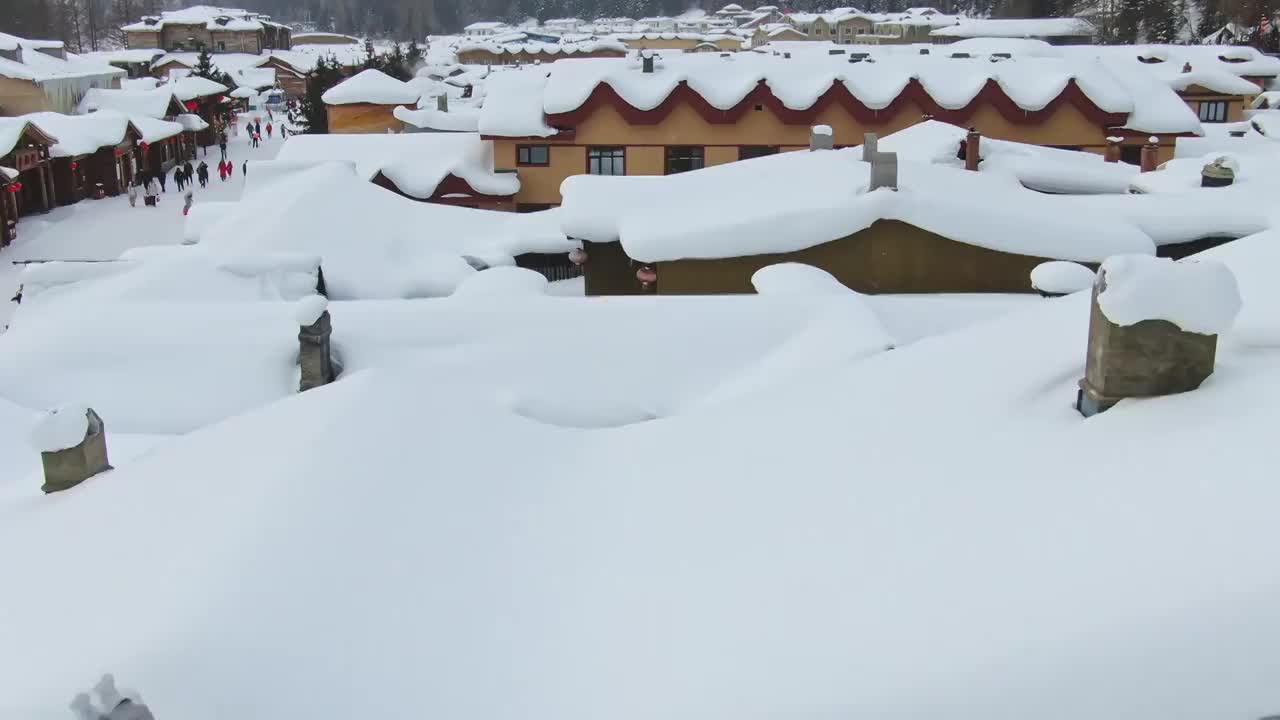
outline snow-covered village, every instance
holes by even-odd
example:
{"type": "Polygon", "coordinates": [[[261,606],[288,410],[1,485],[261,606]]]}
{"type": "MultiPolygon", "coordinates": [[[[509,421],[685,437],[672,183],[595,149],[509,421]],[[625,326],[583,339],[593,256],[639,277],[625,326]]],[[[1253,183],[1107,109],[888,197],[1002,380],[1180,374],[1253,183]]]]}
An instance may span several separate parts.
{"type": "Polygon", "coordinates": [[[246,9],[154,3],[62,35],[0,20],[0,604],[0,720],[524,720],[822,718],[1005,720],[1275,720],[1280,717],[1280,445],[1280,65],[1275,4],[1239,12],[1186,0],[1171,28],[1143,18],[1126,38],[1100,9],[1038,17],[944,6],[876,9],[721,5],[643,17],[475,16],[380,35],[246,9]]]}

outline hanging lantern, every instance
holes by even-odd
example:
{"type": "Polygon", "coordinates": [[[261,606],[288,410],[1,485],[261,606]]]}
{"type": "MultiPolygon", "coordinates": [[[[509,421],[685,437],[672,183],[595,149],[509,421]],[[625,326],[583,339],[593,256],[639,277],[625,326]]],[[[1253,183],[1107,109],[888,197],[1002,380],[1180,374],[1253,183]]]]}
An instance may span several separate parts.
{"type": "Polygon", "coordinates": [[[646,265],[639,268],[636,273],[637,278],[646,288],[657,281],[657,272],[650,266],[646,265]]]}
{"type": "Polygon", "coordinates": [[[70,167],[73,171],[77,169],[78,167],[78,162],[74,160],[70,162],[70,167]]]}
{"type": "Polygon", "coordinates": [[[588,258],[586,251],[580,248],[576,248],[569,253],[569,260],[576,266],[581,266],[585,264],[588,258]]]}

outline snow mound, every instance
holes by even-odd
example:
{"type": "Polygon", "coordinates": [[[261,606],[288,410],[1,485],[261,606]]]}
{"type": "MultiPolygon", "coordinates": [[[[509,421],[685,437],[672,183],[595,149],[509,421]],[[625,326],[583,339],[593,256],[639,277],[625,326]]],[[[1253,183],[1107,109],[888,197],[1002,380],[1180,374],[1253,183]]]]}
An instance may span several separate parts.
{"type": "Polygon", "coordinates": [[[322,100],[329,105],[364,103],[390,105],[415,104],[420,98],[420,91],[409,84],[396,79],[376,69],[367,69],[329,89],[322,96],[322,100]]]}
{"type": "Polygon", "coordinates": [[[44,417],[39,420],[31,432],[31,444],[38,452],[55,452],[76,446],[84,440],[88,431],[88,408],[80,404],[66,404],[50,410],[44,417]]]}
{"type": "Polygon", "coordinates": [[[1099,306],[1108,319],[1121,326],[1133,325],[1144,320],[1165,320],[1173,323],[1185,331],[1206,334],[1218,334],[1228,329],[1241,309],[1242,302],[1236,279],[1231,270],[1220,262],[1209,260],[1175,262],[1165,258],[1131,255],[1123,255],[1107,259],[1100,269],[1107,287],[1098,297],[1099,306]]]}
{"type": "Polygon", "coordinates": [[[547,294],[548,280],[538,272],[521,267],[507,266],[487,269],[476,273],[461,282],[452,296],[465,298],[486,297],[538,296],[547,294]]]}
{"type": "Polygon", "coordinates": [[[779,263],[762,268],[753,274],[751,281],[757,293],[775,295],[779,294],[804,295],[847,294],[853,292],[838,281],[834,276],[822,269],[801,263],[779,263]]]}
{"type": "Polygon", "coordinates": [[[299,326],[308,326],[314,324],[323,314],[327,310],[328,300],[323,295],[316,294],[301,299],[294,304],[294,316],[299,326]]]}
{"type": "Polygon", "coordinates": [[[1083,265],[1077,263],[1064,261],[1049,261],[1038,265],[1031,271],[1030,277],[1033,288],[1042,292],[1054,294],[1069,294],[1092,287],[1096,275],[1094,271],[1083,265]]]}

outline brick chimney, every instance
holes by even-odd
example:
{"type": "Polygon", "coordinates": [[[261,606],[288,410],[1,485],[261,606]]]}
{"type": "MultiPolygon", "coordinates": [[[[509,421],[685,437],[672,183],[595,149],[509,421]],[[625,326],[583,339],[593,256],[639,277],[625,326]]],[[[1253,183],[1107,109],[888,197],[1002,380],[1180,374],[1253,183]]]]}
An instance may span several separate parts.
{"type": "Polygon", "coordinates": [[[298,336],[299,344],[298,363],[300,370],[299,392],[303,392],[329,383],[336,379],[342,370],[341,365],[333,357],[330,340],[332,331],[331,320],[326,301],[322,296],[314,295],[299,301],[296,305],[296,318],[300,328],[298,336]]]}
{"type": "Polygon", "coordinates": [[[970,128],[965,139],[965,169],[971,171],[977,171],[980,163],[980,150],[981,134],[974,128],[970,128]]]}
{"type": "Polygon", "coordinates": [[[41,490],[47,494],[66,490],[103,471],[112,469],[108,460],[105,436],[105,424],[92,408],[68,408],[60,412],[73,412],[77,417],[56,418],[58,410],[52,411],[43,422],[56,424],[64,427],[84,425],[84,437],[75,445],[60,449],[46,442],[41,452],[44,481],[41,490]],[[79,418],[80,411],[85,414],[79,418]]]}
{"type": "Polygon", "coordinates": [[[1158,139],[1154,136],[1150,136],[1148,141],[1142,148],[1140,158],[1140,171],[1145,173],[1156,170],[1157,164],[1158,139]]]}
{"type": "MultiPolygon", "coordinates": [[[[1123,399],[1169,395],[1195,390],[1214,370],[1218,335],[1185,330],[1173,322],[1162,319],[1142,319],[1123,326],[1109,318],[1098,298],[1116,281],[1111,274],[1117,263],[1137,263],[1149,267],[1157,263],[1169,263],[1165,273],[1188,268],[1175,268],[1172,261],[1145,256],[1118,256],[1105,261],[1093,285],[1085,376],[1080,380],[1075,408],[1086,417],[1108,410],[1123,399]]],[[[1184,285],[1173,283],[1160,289],[1167,295],[1172,291],[1202,295],[1204,303],[1231,306],[1223,302],[1223,293],[1233,294],[1234,310],[1229,310],[1228,322],[1239,309],[1239,296],[1229,269],[1207,260],[1215,267],[1195,267],[1198,272],[1216,273],[1215,282],[1184,285]]],[[[1144,282],[1143,278],[1132,280],[1120,275],[1120,283],[1144,282]]]]}
{"type": "Polygon", "coordinates": [[[825,150],[830,150],[834,148],[832,127],[825,125],[812,126],[810,138],[810,151],[825,150]]]}
{"type": "Polygon", "coordinates": [[[1104,155],[1104,162],[1117,163],[1120,161],[1122,153],[1121,143],[1123,138],[1115,137],[1108,137],[1104,155]]]}

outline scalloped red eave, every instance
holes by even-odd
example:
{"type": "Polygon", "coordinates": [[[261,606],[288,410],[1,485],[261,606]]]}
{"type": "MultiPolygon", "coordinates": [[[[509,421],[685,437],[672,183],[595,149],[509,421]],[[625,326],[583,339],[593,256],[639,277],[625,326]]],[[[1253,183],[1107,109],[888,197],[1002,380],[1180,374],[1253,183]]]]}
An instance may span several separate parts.
{"type": "Polygon", "coordinates": [[[890,105],[878,110],[869,108],[851,94],[843,83],[835,83],[808,108],[801,110],[786,108],[763,80],[736,105],[725,110],[714,107],[683,81],[656,107],[650,110],[640,110],[631,105],[606,83],[598,84],[584,103],[573,111],[545,115],[547,124],[556,127],[569,127],[579,124],[601,107],[613,107],[629,124],[650,125],[661,123],[678,105],[688,104],[710,124],[733,124],[754,105],[763,105],[788,125],[810,125],[824,109],[832,105],[840,106],[862,124],[886,123],[905,103],[913,103],[935,119],[956,124],[965,124],[983,104],[992,105],[1010,124],[1033,125],[1042,123],[1064,104],[1073,105],[1091,121],[1103,127],[1122,125],[1128,118],[1127,113],[1112,113],[1101,110],[1071,79],[1057,97],[1040,110],[1026,110],[1016,104],[994,80],[988,80],[982,89],[966,106],[958,109],[942,108],[926,91],[921,83],[913,77],[890,105]]]}

